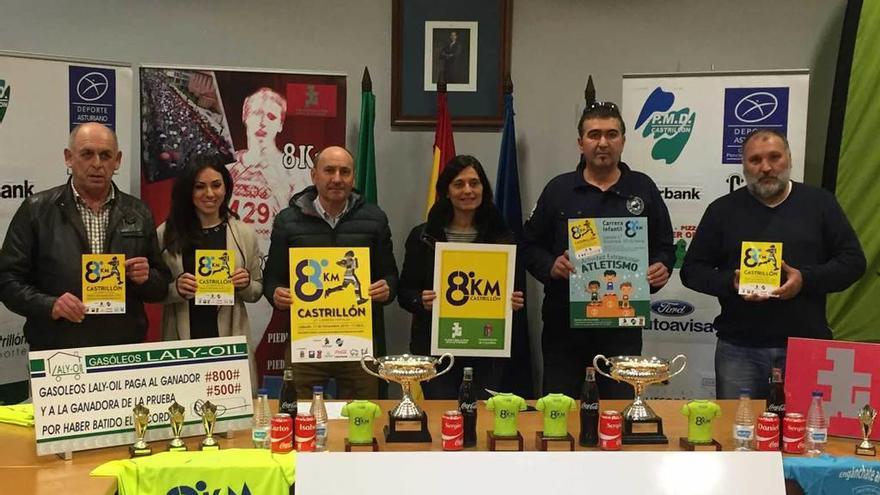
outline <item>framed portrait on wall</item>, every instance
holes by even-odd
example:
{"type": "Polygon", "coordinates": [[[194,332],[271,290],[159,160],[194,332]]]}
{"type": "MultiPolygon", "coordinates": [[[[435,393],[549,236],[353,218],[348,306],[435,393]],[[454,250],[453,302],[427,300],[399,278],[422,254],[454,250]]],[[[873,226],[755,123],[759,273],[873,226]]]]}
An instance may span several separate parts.
{"type": "Polygon", "coordinates": [[[478,22],[462,22],[428,21],[425,25],[424,91],[436,91],[441,75],[446,83],[448,92],[457,92],[462,91],[473,92],[477,91],[478,22]]]}
{"type": "Polygon", "coordinates": [[[392,125],[398,127],[431,127],[436,122],[437,82],[442,79],[446,84],[448,106],[453,126],[488,127],[501,127],[503,120],[503,84],[510,72],[510,28],[511,0],[447,0],[443,2],[432,0],[393,0],[392,39],[392,125]]]}

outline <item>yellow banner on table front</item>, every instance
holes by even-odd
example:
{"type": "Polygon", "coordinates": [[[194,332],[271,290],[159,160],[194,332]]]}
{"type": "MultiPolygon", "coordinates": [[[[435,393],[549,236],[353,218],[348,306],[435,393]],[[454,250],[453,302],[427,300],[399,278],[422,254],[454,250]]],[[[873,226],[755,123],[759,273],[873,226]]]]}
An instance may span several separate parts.
{"type": "Polygon", "coordinates": [[[196,278],[197,286],[195,298],[195,305],[203,305],[230,306],[234,304],[234,287],[232,281],[232,275],[235,270],[235,257],[231,250],[210,250],[196,249],[195,253],[196,267],[196,278]]]}
{"type": "Polygon", "coordinates": [[[125,270],[125,254],[83,254],[82,259],[82,300],[85,306],[87,314],[124,314],[126,309],[125,302],[126,287],[125,270]]]}
{"type": "Polygon", "coordinates": [[[483,356],[510,357],[511,319],[515,258],[515,246],[498,244],[448,243],[436,243],[435,250],[434,290],[436,294],[432,314],[431,353],[436,355],[446,352],[459,356],[483,356]]]}
{"type": "Polygon", "coordinates": [[[359,361],[362,355],[372,354],[372,306],[369,296],[369,287],[371,283],[369,248],[290,248],[289,253],[291,305],[291,358],[295,362],[359,361]]]}

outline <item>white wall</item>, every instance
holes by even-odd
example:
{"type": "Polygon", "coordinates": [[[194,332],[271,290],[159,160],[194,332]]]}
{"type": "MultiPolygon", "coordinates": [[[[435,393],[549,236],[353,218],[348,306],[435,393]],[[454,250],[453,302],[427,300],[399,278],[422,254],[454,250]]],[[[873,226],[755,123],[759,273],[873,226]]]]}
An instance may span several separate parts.
{"type": "MultiPolygon", "coordinates": [[[[523,202],[526,215],[549,178],[574,167],[577,154],[575,125],[583,103],[583,89],[588,73],[593,75],[600,100],[620,101],[622,73],[799,68],[812,69],[805,181],[819,184],[832,86],[845,0],[714,0],[619,1],[577,0],[514,0],[512,59],[523,202]]],[[[0,49],[99,59],[145,63],[339,71],[348,73],[348,144],[355,145],[360,107],[360,77],[365,64],[370,68],[377,100],[376,137],[380,203],[391,219],[398,263],[402,263],[403,243],[410,228],[421,220],[434,132],[398,131],[390,128],[391,0],[139,1],[79,0],[75,1],[0,0],[0,49]]],[[[456,132],[456,151],[478,156],[493,179],[497,165],[500,132],[456,132]]],[[[390,350],[403,351],[408,338],[409,317],[395,305],[387,313],[390,350]]],[[[539,330],[540,287],[532,284],[530,304],[534,332],[539,330]]],[[[137,157],[138,143],[131,143],[129,154],[137,157]]],[[[139,129],[136,112],[133,127],[139,129]]]]}

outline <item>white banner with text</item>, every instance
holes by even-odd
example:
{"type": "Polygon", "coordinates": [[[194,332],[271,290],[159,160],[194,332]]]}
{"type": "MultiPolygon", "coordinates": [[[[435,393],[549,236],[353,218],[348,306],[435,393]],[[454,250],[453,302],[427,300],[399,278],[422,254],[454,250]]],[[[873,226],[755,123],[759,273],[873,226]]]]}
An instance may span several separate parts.
{"type": "Polygon", "coordinates": [[[84,450],[135,443],[133,408],[140,403],[150,410],[149,423],[145,441],[149,442],[171,438],[169,407],[176,402],[185,408],[184,425],[181,436],[205,435],[199,414],[204,403],[208,400],[217,407],[216,433],[250,427],[253,411],[247,344],[244,336],[32,352],[29,356],[37,451],[38,455],[84,450]]]}
{"type": "Polygon", "coordinates": [[[623,159],[634,169],[646,173],[655,181],[670,212],[676,251],[675,272],[662,290],[651,296],[651,325],[644,330],[643,354],[667,358],[682,352],[688,356],[687,371],[664,387],[652,387],[649,393],[654,396],[668,398],[714,398],[714,345],[716,340],[713,323],[720,310],[717,298],[689,290],[682,285],[678,272],[690,242],[705,209],[712,201],[745,185],[740,153],[743,140],[752,130],[769,127],[787,136],[791,150],[793,181],[803,181],[809,81],[809,73],[805,70],[782,71],[718,72],[682,74],[640,74],[623,76],[622,114],[629,128],[623,159]]]}

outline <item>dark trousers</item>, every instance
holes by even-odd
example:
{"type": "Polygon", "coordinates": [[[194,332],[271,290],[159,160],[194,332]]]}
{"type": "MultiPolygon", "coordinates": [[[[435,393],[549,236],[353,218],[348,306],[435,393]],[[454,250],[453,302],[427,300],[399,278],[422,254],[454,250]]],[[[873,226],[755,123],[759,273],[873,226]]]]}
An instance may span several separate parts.
{"type": "Polygon", "coordinates": [[[716,387],[716,399],[738,399],[741,389],[746,388],[750,389],[749,395],[753,399],[767,399],[769,394],[769,378],[773,367],[781,368],[784,372],[786,365],[786,348],[766,348],[741,346],[719,339],[716,344],[715,359],[716,387]]]}
{"type": "MultiPolygon", "coordinates": [[[[542,350],[543,360],[543,393],[563,393],[573,398],[579,398],[588,366],[593,366],[593,359],[598,353],[610,357],[621,355],[640,355],[642,347],[641,329],[574,329],[569,327],[569,314],[567,309],[549,308],[545,301],[543,312],[542,350]]],[[[597,373],[597,382],[601,399],[629,399],[634,397],[634,388],[629,384],[609,379],[597,373]]],[[[603,366],[601,370],[608,372],[608,368],[603,366]]]]}
{"type": "Polygon", "coordinates": [[[298,400],[311,400],[314,385],[326,386],[327,381],[333,376],[337,385],[337,396],[333,399],[376,399],[378,395],[378,380],[364,372],[359,362],[340,362],[294,363],[293,368],[298,400]]]}
{"type": "MultiPolygon", "coordinates": [[[[463,376],[463,367],[472,367],[474,371],[474,382],[473,386],[477,399],[489,399],[489,394],[484,389],[488,388],[500,392],[508,392],[508,390],[498,390],[498,386],[506,358],[476,357],[456,357],[452,369],[443,375],[421,384],[426,399],[434,400],[439,399],[457,399],[463,376]]],[[[444,358],[443,364],[437,369],[443,369],[447,362],[444,358]]]]}

